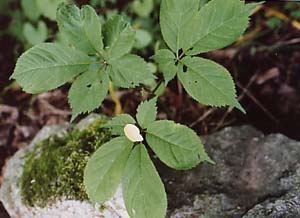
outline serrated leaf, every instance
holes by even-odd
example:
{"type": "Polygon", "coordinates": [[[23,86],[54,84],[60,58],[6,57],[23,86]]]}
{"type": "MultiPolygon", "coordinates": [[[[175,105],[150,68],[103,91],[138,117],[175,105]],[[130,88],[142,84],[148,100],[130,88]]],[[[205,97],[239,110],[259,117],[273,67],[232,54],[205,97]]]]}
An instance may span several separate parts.
{"type": "Polygon", "coordinates": [[[155,121],[157,112],[157,107],[156,105],[157,99],[156,97],[152,99],[151,100],[142,102],[138,107],[136,117],[139,124],[142,128],[146,129],[148,125],[155,121]]]}
{"type": "Polygon", "coordinates": [[[103,127],[108,128],[110,128],[112,134],[115,135],[124,135],[124,128],[126,124],[134,124],[136,123],[135,119],[131,116],[127,114],[122,114],[113,118],[105,124],[104,123],[103,127]]]}
{"type": "Polygon", "coordinates": [[[203,145],[200,140],[196,133],[191,129],[183,125],[177,124],[172,121],[164,120],[154,122],[149,125],[146,131],[146,139],[149,145],[153,150],[160,160],[170,167],[179,170],[183,170],[190,169],[196,166],[200,161],[207,160],[207,155],[204,150],[203,145]]]}
{"type": "Polygon", "coordinates": [[[179,71],[178,76],[185,89],[189,94],[192,97],[199,102],[203,104],[214,106],[227,106],[225,105],[233,106],[244,112],[244,110],[237,100],[235,86],[232,78],[229,72],[222,66],[210,60],[197,57],[192,58],[190,57],[184,57],[180,62],[184,67],[187,72],[179,71]]]}
{"type": "Polygon", "coordinates": [[[176,53],[181,49],[184,51],[188,50],[198,39],[198,24],[200,19],[198,10],[200,5],[199,0],[190,0],[186,1],[180,0],[163,0],[161,4],[160,17],[160,24],[163,37],[168,46],[176,53]]]}
{"type": "Polygon", "coordinates": [[[200,18],[197,29],[199,35],[197,42],[193,46],[191,50],[186,53],[190,55],[195,55],[201,53],[210,51],[222,48],[229,45],[238,39],[243,33],[246,29],[248,25],[249,16],[250,14],[249,10],[245,10],[245,2],[238,0],[227,0],[225,5],[223,0],[212,0],[200,9],[200,18]]]}
{"type": "Polygon", "coordinates": [[[34,21],[38,19],[41,14],[41,13],[37,5],[36,0],[21,0],[21,5],[24,13],[30,20],[34,21]]]}
{"type": "Polygon", "coordinates": [[[262,2],[250,3],[245,5],[244,10],[246,14],[247,12],[250,16],[251,14],[256,7],[264,3],[266,1],[260,1],[262,2]]]}
{"type": "Polygon", "coordinates": [[[107,52],[108,57],[110,60],[115,59],[117,59],[130,52],[134,44],[135,38],[135,31],[133,30],[128,22],[124,21],[123,17],[118,15],[115,15],[110,18],[106,23],[104,27],[104,42],[105,48],[107,52]]]}
{"type": "Polygon", "coordinates": [[[66,37],[69,43],[73,45],[80,50],[84,51],[88,54],[94,54],[103,50],[103,46],[100,20],[97,14],[93,8],[88,5],[84,6],[80,9],[76,6],[72,4],[60,4],[57,11],[57,20],[60,32],[66,37]]]}
{"type": "Polygon", "coordinates": [[[29,93],[37,93],[54,89],[73,79],[78,74],[87,70],[92,62],[89,57],[85,54],[81,52],[65,46],[57,44],[51,43],[42,43],[33,47],[24,53],[18,60],[13,74],[11,77],[12,79],[16,79],[18,83],[23,89],[25,91],[29,93]]]}
{"type": "Polygon", "coordinates": [[[144,145],[139,143],[134,149],[131,154],[127,163],[122,183],[123,187],[123,196],[125,203],[127,211],[131,218],[164,218],[166,214],[167,206],[167,200],[165,191],[164,186],[152,162],[144,145]]]}
{"type": "Polygon", "coordinates": [[[175,65],[176,59],[174,53],[167,49],[161,49],[156,52],[154,56],[152,56],[152,60],[153,58],[157,64],[158,62],[160,70],[163,74],[166,84],[175,77],[175,76],[177,72],[177,66],[175,65]]]}
{"type": "Polygon", "coordinates": [[[105,71],[101,69],[97,71],[93,70],[86,71],[78,77],[73,83],[69,91],[69,95],[68,96],[69,100],[72,110],[72,117],[71,121],[73,121],[79,114],[92,111],[100,106],[107,94],[109,84],[109,80],[108,75],[104,72],[105,71]]]}
{"type": "Polygon", "coordinates": [[[24,36],[29,44],[32,46],[43,42],[46,41],[46,40],[48,36],[48,32],[46,24],[42,21],[39,21],[36,29],[31,23],[27,22],[24,24],[23,28],[23,32],[24,36]]]}
{"type": "Polygon", "coordinates": [[[128,140],[124,137],[118,137],[104,144],[92,155],[87,164],[84,173],[84,183],[86,191],[91,201],[95,203],[103,203],[113,197],[121,181],[128,158],[133,145],[133,143],[128,140]]]}
{"type": "Polygon", "coordinates": [[[136,87],[137,86],[145,81],[145,80],[154,78],[154,76],[151,72],[146,62],[140,57],[136,55],[131,54],[127,54],[118,59],[110,61],[107,70],[111,79],[112,83],[117,86],[124,88],[136,87]]]}
{"type": "Polygon", "coordinates": [[[63,2],[66,2],[66,0],[36,0],[36,3],[41,13],[46,17],[53,21],[55,21],[56,17],[56,13],[58,5],[63,2]]]}

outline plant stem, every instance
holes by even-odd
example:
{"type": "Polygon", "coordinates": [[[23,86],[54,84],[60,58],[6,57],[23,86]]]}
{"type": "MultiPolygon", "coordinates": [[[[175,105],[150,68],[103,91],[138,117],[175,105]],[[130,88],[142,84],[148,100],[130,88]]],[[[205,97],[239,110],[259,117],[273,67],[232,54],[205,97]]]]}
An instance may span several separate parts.
{"type": "Polygon", "coordinates": [[[151,91],[153,95],[154,93],[155,95],[155,93],[163,82],[162,78],[157,84],[155,88],[151,91]]]}
{"type": "Polygon", "coordinates": [[[109,85],[109,92],[113,101],[114,101],[115,105],[115,109],[114,114],[117,115],[121,114],[122,112],[122,106],[120,101],[114,90],[112,82],[110,80],[109,85]]]}
{"type": "Polygon", "coordinates": [[[178,58],[178,62],[185,54],[183,51],[178,58]]]}

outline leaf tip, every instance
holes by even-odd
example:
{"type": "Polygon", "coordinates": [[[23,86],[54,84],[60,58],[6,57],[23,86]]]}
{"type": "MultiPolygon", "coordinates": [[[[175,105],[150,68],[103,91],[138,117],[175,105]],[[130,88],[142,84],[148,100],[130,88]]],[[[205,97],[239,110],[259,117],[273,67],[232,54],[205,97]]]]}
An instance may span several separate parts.
{"type": "Polygon", "coordinates": [[[210,164],[214,165],[217,163],[214,161],[207,155],[206,159],[204,160],[210,164]]]}
{"type": "Polygon", "coordinates": [[[244,114],[246,114],[246,111],[241,104],[237,101],[236,105],[234,105],[236,108],[244,114]]]}
{"type": "Polygon", "coordinates": [[[80,114],[76,113],[72,113],[72,117],[71,118],[70,123],[73,123],[78,116],[80,114]]]}

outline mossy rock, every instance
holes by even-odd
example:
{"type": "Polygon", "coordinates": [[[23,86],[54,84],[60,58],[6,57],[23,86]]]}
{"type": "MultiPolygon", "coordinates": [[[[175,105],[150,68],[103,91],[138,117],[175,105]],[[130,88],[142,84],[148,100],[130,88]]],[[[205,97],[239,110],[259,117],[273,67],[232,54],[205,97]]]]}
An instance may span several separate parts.
{"type": "Polygon", "coordinates": [[[35,145],[34,150],[27,155],[22,175],[19,181],[19,185],[21,189],[21,195],[24,202],[30,206],[46,206],[49,201],[62,198],[81,200],[87,200],[88,198],[83,185],[83,177],[84,169],[91,154],[104,143],[108,141],[111,137],[110,132],[106,129],[102,128],[102,125],[108,121],[105,117],[102,117],[97,119],[85,129],[81,131],[77,128],[73,129],[63,136],[59,136],[55,135],[50,137],[35,145]]]}
{"type": "Polygon", "coordinates": [[[92,114],[86,118],[74,127],[68,124],[49,126],[44,127],[36,136],[29,145],[19,150],[8,162],[4,171],[3,182],[0,188],[0,199],[11,217],[18,218],[59,218],[74,217],[78,218],[95,217],[125,218],[129,218],[123,200],[121,187],[119,187],[113,198],[101,205],[93,205],[88,201],[83,184],[83,174],[85,166],[90,155],[105,142],[109,140],[111,136],[109,131],[101,127],[101,124],[105,123],[107,118],[92,114]]]}

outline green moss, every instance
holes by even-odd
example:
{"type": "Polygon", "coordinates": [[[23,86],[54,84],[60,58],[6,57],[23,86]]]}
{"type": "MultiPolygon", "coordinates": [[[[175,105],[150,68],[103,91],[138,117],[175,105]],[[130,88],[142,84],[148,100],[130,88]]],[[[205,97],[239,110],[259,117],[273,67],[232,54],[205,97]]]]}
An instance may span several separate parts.
{"type": "Polygon", "coordinates": [[[54,136],[47,139],[36,145],[34,149],[26,158],[23,173],[19,181],[19,185],[21,189],[21,195],[25,204],[32,206],[46,206],[47,202],[65,197],[72,199],[84,200],[88,198],[83,185],[83,173],[88,159],[93,152],[104,143],[108,141],[111,137],[110,132],[107,130],[102,128],[101,125],[106,122],[106,118],[99,118],[86,129],[82,131],[74,130],[63,137],[54,136]]]}

